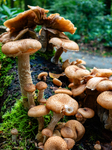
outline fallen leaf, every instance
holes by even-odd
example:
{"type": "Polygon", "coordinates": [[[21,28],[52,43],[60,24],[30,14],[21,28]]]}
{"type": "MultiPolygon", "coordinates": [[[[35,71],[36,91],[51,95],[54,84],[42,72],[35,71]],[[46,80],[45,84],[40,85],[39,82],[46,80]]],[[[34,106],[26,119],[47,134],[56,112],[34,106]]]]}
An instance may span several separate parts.
{"type": "Polygon", "coordinates": [[[59,78],[60,76],[64,76],[66,74],[64,72],[60,74],[57,74],[49,72],[49,76],[52,78],[59,78]]]}

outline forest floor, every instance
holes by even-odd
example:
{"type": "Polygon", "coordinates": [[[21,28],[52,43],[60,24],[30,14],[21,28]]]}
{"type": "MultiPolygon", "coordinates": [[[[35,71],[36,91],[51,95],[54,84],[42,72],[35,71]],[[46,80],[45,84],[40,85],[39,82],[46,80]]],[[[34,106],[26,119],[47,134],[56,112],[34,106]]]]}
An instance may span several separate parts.
{"type": "MultiPolygon", "coordinates": [[[[76,150],[93,150],[94,144],[98,141],[100,141],[103,150],[112,150],[112,143],[111,145],[112,137],[112,132],[109,131],[104,129],[103,125],[100,121],[99,116],[98,118],[97,113],[92,119],[88,119],[84,124],[85,129],[86,131],[84,136],[78,143],[77,141],[73,149],[76,150]]],[[[50,72],[58,74],[63,72],[61,66],[62,65],[55,65],[48,60],[47,60],[43,57],[37,55],[36,54],[35,59],[31,59],[31,63],[30,61],[31,67],[31,73],[33,81],[34,85],[35,84],[39,81],[37,77],[39,73],[45,71],[49,73],[50,72]]],[[[13,66],[9,73],[9,75],[13,72],[15,72],[14,77],[14,78],[12,81],[12,82],[4,94],[0,99],[0,108],[2,107],[5,99],[9,96],[10,96],[11,101],[5,103],[6,107],[2,113],[5,113],[9,108],[10,110],[16,101],[17,98],[18,100],[21,96],[18,78],[17,68],[16,61],[13,66]]],[[[52,79],[48,74],[46,82],[48,87],[47,88],[45,91],[45,97],[46,99],[52,95],[53,95],[55,90],[58,88],[57,86],[53,84],[52,79]]],[[[67,87],[69,83],[68,79],[66,76],[62,76],[59,78],[62,82],[62,87],[67,87]]],[[[73,116],[68,119],[75,119],[75,117],[73,116]]],[[[2,115],[0,121],[2,124],[2,115]]],[[[1,143],[0,141],[0,147],[3,141],[3,138],[1,143]]],[[[27,148],[28,150],[31,148],[27,148]]],[[[35,149],[37,149],[36,146],[35,149]]],[[[62,57],[63,59],[63,56],[62,57]]]]}

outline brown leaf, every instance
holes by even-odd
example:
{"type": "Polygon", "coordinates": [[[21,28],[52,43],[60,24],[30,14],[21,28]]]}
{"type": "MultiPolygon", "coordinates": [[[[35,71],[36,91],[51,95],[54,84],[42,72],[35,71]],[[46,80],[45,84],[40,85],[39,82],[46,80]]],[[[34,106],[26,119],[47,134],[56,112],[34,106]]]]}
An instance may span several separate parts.
{"type": "Polygon", "coordinates": [[[59,78],[60,76],[64,76],[66,74],[64,72],[60,74],[57,74],[49,72],[49,76],[52,78],[59,78]]]}

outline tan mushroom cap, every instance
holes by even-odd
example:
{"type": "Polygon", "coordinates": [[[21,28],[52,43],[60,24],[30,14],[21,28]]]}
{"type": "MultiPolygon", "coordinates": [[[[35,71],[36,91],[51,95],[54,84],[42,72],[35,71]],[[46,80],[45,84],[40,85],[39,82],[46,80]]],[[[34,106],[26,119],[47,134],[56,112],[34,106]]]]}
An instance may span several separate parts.
{"type": "Polygon", "coordinates": [[[88,70],[82,69],[75,65],[71,65],[69,66],[65,69],[65,73],[68,78],[76,78],[80,79],[84,77],[85,76],[91,75],[90,74],[90,72],[88,70]]]}
{"type": "Polygon", "coordinates": [[[45,82],[41,81],[36,84],[36,88],[39,90],[43,90],[47,88],[47,84],[45,82]]]}
{"type": "Polygon", "coordinates": [[[102,81],[99,83],[98,84],[96,87],[97,90],[101,92],[106,91],[112,90],[112,81],[108,80],[103,80],[105,81],[102,81]]]}
{"type": "Polygon", "coordinates": [[[35,85],[33,83],[29,83],[24,85],[24,90],[28,92],[34,92],[36,89],[35,85]]]}
{"type": "Polygon", "coordinates": [[[17,135],[18,134],[18,130],[15,128],[14,127],[11,131],[12,136],[13,135],[17,135]]]}
{"type": "MultiPolygon", "coordinates": [[[[74,133],[74,137],[71,139],[75,139],[73,140],[78,141],[82,138],[85,133],[85,128],[84,127],[79,121],[75,120],[70,120],[66,122],[65,127],[66,127],[70,128],[73,132],[74,133]],[[76,135],[77,133],[77,137],[76,135]]],[[[61,129],[61,133],[64,138],[63,133],[62,131],[64,127],[61,129]]],[[[69,136],[69,134],[67,135],[69,136]]],[[[66,138],[67,138],[67,137],[66,136],[66,138]]],[[[70,137],[68,137],[68,138],[69,138],[70,137]]]]}
{"type": "Polygon", "coordinates": [[[55,94],[62,93],[63,93],[67,94],[71,96],[72,94],[72,93],[69,89],[63,88],[57,88],[59,89],[55,90],[55,94]]]}
{"type": "Polygon", "coordinates": [[[50,129],[46,128],[45,127],[42,131],[42,135],[44,135],[48,137],[50,137],[54,134],[53,133],[50,129]]]}
{"type": "Polygon", "coordinates": [[[58,79],[57,78],[53,78],[53,83],[58,86],[62,86],[62,82],[58,79]]]}
{"type": "Polygon", "coordinates": [[[66,39],[54,37],[50,39],[49,43],[51,43],[58,48],[63,47],[63,49],[68,50],[75,50],[76,51],[77,50],[78,52],[79,48],[79,47],[77,43],[73,41],[66,39]]]}
{"type": "Polygon", "coordinates": [[[46,72],[41,72],[40,74],[39,72],[38,79],[41,80],[43,76],[47,76],[49,74],[46,72]]]}
{"type": "Polygon", "coordinates": [[[69,33],[74,34],[77,28],[73,26],[75,25],[69,20],[67,20],[62,17],[57,13],[54,14],[50,14],[52,15],[48,16],[48,18],[46,18],[45,23],[44,23],[47,28],[52,28],[58,30],[62,32],[71,32],[69,33]]]}
{"type": "Polygon", "coordinates": [[[85,118],[90,118],[94,117],[95,114],[94,110],[93,110],[90,108],[85,107],[83,108],[78,108],[78,113],[79,113],[85,118]]]}
{"type": "Polygon", "coordinates": [[[11,30],[14,30],[19,31],[25,28],[33,28],[33,30],[36,26],[36,22],[34,22],[34,20],[36,17],[35,13],[31,10],[26,10],[28,11],[25,11],[21,13],[15,17],[4,22],[4,25],[11,30]]]}
{"type": "Polygon", "coordinates": [[[64,140],[65,140],[67,144],[67,148],[69,149],[73,148],[74,144],[75,146],[75,141],[73,139],[69,138],[64,138],[64,140]]]}
{"type": "Polygon", "coordinates": [[[29,108],[28,115],[30,117],[40,117],[44,115],[47,115],[49,113],[49,109],[45,107],[47,106],[44,105],[37,105],[39,106],[35,106],[30,109],[29,108]]]}
{"type": "Polygon", "coordinates": [[[21,40],[9,42],[3,45],[2,47],[2,51],[5,55],[9,56],[13,56],[14,57],[19,56],[25,54],[32,54],[39,50],[41,47],[41,43],[38,41],[34,39],[23,39],[21,40]]]}
{"type": "Polygon", "coordinates": [[[67,145],[67,144],[63,138],[59,136],[53,136],[49,138],[48,139],[45,143],[44,146],[44,150],[68,150],[67,145]]]}
{"type": "Polygon", "coordinates": [[[52,96],[47,99],[46,106],[47,108],[55,112],[56,113],[62,113],[63,111],[64,115],[65,115],[69,116],[77,114],[76,113],[78,108],[78,104],[77,101],[68,95],[66,94],[56,94],[52,96]]]}
{"type": "Polygon", "coordinates": [[[86,84],[84,84],[77,86],[72,86],[71,89],[72,87],[72,91],[73,97],[77,96],[83,93],[86,89],[86,84]]]}
{"type": "Polygon", "coordinates": [[[103,108],[108,109],[112,109],[112,91],[105,91],[101,93],[97,98],[97,103],[103,107],[103,108]]]}

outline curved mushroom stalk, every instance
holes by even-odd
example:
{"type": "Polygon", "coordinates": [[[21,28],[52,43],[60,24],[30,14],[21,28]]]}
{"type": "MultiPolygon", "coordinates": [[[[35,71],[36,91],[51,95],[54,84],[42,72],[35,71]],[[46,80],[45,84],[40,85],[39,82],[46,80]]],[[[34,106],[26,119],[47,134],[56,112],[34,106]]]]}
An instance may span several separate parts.
{"type": "Polygon", "coordinates": [[[109,111],[109,115],[105,125],[105,129],[110,129],[112,132],[112,109],[110,110],[109,111]]]}

